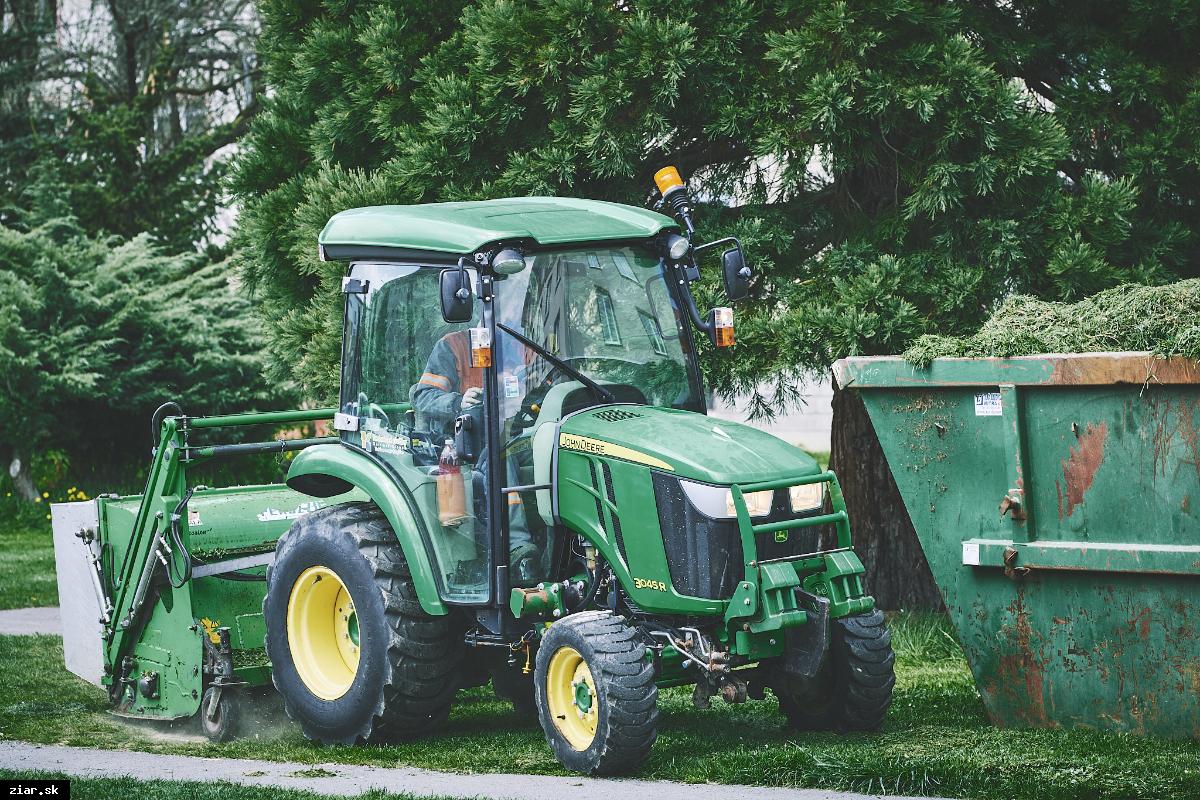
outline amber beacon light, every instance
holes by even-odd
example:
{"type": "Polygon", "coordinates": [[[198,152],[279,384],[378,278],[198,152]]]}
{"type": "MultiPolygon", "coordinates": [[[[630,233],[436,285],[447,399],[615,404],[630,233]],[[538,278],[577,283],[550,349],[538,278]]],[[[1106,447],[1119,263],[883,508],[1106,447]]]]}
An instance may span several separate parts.
{"type": "Polygon", "coordinates": [[[664,204],[671,209],[675,216],[684,226],[690,239],[695,232],[691,217],[691,201],[685,184],[677,168],[673,166],[667,166],[657,171],[654,176],[654,182],[662,197],[664,204]]]}

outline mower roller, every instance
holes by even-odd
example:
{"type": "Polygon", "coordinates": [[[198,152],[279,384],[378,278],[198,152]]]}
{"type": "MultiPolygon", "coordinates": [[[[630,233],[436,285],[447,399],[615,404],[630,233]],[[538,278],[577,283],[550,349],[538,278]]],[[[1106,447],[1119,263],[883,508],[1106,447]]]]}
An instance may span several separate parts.
{"type": "Polygon", "coordinates": [[[449,715],[457,690],[488,683],[522,713],[536,715],[557,758],[567,769],[596,774],[628,773],[646,760],[656,736],[658,688],[691,684],[696,706],[776,696],[789,723],[804,730],[876,730],[890,704],[894,657],[882,615],[866,592],[837,478],[796,447],[751,427],[707,417],[693,330],[723,349],[735,343],[731,308],[700,314],[690,289],[706,259],[718,263],[730,302],[747,295],[751,274],[737,239],[697,244],[686,186],[672,167],[655,175],[657,211],[589,200],[533,198],[352,209],[333,216],[319,238],[320,257],[347,264],[340,402],[336,408],[204,417],[168,403],[155,414],[155,451],[144,494],[54,506],[55,538],[69,668],[107,689],[116,714],[153,720],[195,716],[214,740],[236,735],[237,692],[272,683],[306,736],[326,744],[388,741],[428,735],[449,715]],[[285,485],[208,488],[195,484],[195,470],[216,457],[294,450],[285,485]],[[317,420],[332,421],[333,436],[221,444],[210,441],[216,429],[257,424],[292,430],[317,420]]]}

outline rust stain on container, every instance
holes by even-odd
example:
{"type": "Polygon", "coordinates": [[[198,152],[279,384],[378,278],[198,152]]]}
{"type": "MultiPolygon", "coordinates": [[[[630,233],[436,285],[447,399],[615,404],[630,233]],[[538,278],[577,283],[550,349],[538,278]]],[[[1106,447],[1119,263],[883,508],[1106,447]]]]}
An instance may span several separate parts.
{"type": "Polygon", "coordinates": [[[1008,609],[1013,621],[1007,637],[1010,644],[1015,645],[1016,652],[1000,654],[993,691],[1001,696],[1009,711],[1024,724],[1039,727],[1053,726],[1053,722],[1046,709],[1044,688],[1044,673],[1047,661],[1043,654],[1035,651],[1034,638],[1042,639],[1032,628],[1025,602],[1024,589],[1020,589],[1008,609]]]}
{"type": "Polygon", "coordinates": [[[1200,384],[1200,365],[1195,361],[1183,358],[1160,358],[1148,353],[1135,358],[1130,353],[1092,353],[1049,356],[1042,357],[1052,365],[1052,383],[1060,385],[1160,384],[1200,384]]]}
{"type": "Polygon", "coordinates": [[[1070,448],[1069,458],[1062,463],[1065,486],[1065,515],[1070,516],[1075,508],[1083,502],[1085,494],[1092,485],[1097,471],[1103,461],[1104,447],[1108,434],[1108,427],[1104,421],[1095,425],[1088,423],[1087,427],[1079,436],[1077,445],[1070,448]]]}

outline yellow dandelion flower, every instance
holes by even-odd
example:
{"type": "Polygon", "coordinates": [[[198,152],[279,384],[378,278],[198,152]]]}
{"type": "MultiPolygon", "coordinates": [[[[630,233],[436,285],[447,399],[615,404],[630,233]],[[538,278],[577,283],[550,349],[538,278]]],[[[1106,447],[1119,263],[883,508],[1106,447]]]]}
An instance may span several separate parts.
{"type": "Polygon", "coordinates": [[[40,503],[42,502],[42,498],[40,497],[35,497],[35,501],[36,503],[40,503]]]}

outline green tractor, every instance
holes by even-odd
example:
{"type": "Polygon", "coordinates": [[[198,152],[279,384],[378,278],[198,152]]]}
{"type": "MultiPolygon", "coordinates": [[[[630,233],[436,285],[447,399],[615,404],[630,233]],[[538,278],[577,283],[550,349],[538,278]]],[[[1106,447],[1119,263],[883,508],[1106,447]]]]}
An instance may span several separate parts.
{"type": "Polygon", "coordinates": [[[894,657],[883,617],[866,593],[837,479],[798,448],[753,428],[707,417],[694,337],[696,330],[721,347],[734,342],[730,308],[700,314],[689,288],[706,253],[719,263],[731,302],[746,295],[750,272],[736,239],[697,244],[686,187],[670,167],[656,175],[661,213],[610,203],[557,197],[353,209],[333,216],[319,238],[320,258],[347,263],[340,405],[333,409],[198,418],[168,404],[153,420],[157,446],[145,494],[54,508],[69,667],[108,689],[116,714],[172,720],[196,714],[211,737],[225,739],[236,729],[237,693],[271,681],[306,736],[325,743],[375,742],[429,735],[449,715],[457,690],[488,683],[522,713],[537,717],[558,760],[569,769],[592,774],[628,773],[644,762],[656,738],[658,687],[693,685],[696,706],[775,695],[787,720],[800,730],[876,730],[891,700],[894,657]],[[205,488],[189,476],[212,458],[264,451],[295,451],[284,486],[205,488]],[[332,419],[331,436],[224,444],[198,441],[216,427],[332,419]]]}

